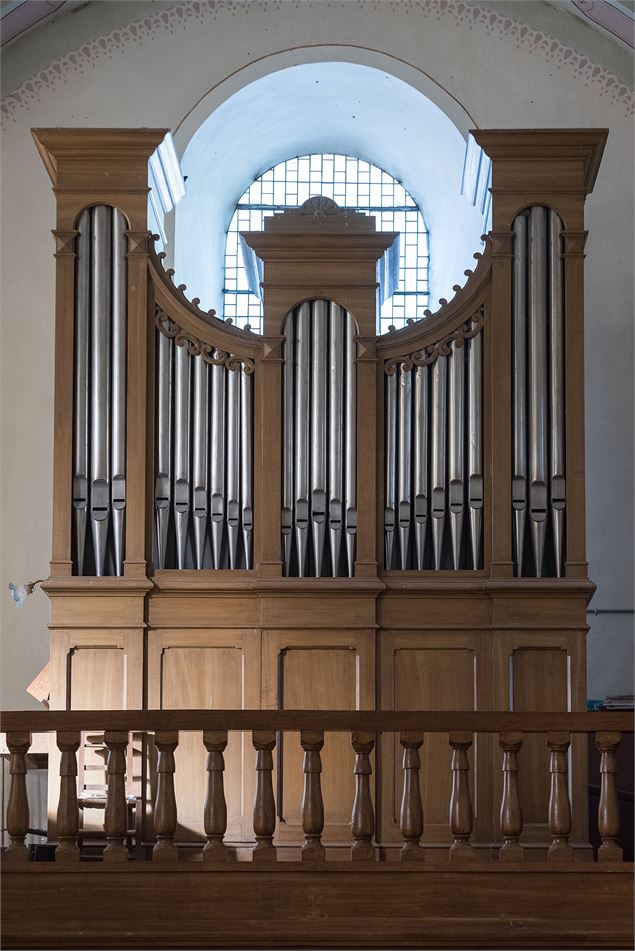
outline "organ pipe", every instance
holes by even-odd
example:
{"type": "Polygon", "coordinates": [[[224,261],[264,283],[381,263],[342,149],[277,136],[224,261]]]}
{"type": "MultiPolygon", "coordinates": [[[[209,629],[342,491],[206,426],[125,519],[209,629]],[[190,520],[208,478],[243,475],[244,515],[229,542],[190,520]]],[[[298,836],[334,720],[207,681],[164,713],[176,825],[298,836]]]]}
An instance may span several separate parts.
{"type": "Polygon", "coordinates": [[[435,569],[439,570],[441,566],[443,538],[446,514],[446,416],[447,394],[446,390],[447,370],[447,357],[440,355],[433,365],[432,384],[432,520],[434,562],[435,569]]]}
{"type": "Polygon", "coordinates": [[[476,570],[481,567],[480,555],[482,532],[483,494],[482,445],[482,336],[478,334],[469,341],[467,357],[468,367],[468,494],[472,563],[472,568],[476,570]]]}
{"type": "Polygon", "coordinates": [[[211,440],[210,463],[210,502],[211,516],[212,562],[213,568],[218,569],[222,568],[222,544],[226,509],[225,504],[225,386],[226,369],[221,366],[211,366],[211,440]]]}
{"type": "Polygon", "coordinates": [[[203,568],[208,505],[208,367],[199,355],[193,359],[194,370],[193,461],[193,513],[196,569],[203,568]]]}
{"type": "Polygon", "coordinates": [[[172,492],[172,464],[171,439],[173,412],[173,380],[174,340],[162,334],[157,334],[157,427],[156,448],[157,469],[155,479],[155,505],[156,539],[158,557],[157,564],[159,568],[165,568],[172,492]]]}
{"type": "Polygon", "coordinates": [[[463,451],[464,433],[464,350],[455,341],[452,346],[449,362],[449,394],[450,398],[449,419],[449,503],[453,566],[455,570],[459,569],[462,543],[464,496],[464,455],[463,451]]]}
{"type": "Polygon", "coordinates": [[[73,440],[73,483],[72,488],[75,553],[75,569],[78,574],[93,573],[98,576],[123,574],[126,490],[126,364],[127,304],[125,220],[116,209],[102,205],[83,211],[78,223],[75,306],[73,440]],[[92,544],[90,557],[87,548],[87,537],[89,530],[92,544]]]}
{"type": "Polygon", "coordinates": [[[240,379],[238,371],[233,371],[228,374],[227,383],[227,525],[228,534],[229,566],[231,570],[237,567],[238,547],[238,538],[241,512],[240,491],[240,379]]]}
{"type": "Polygon", "coordinates": [[[512,501],[514,512],[514,556],[517,575],[553,575],[560,577],[565,556],[564,522],[566,501],[565,480],[564,329],[562,282],[561,222],[556,212],[540,206],[534,206],[514,220],[513,347],[514,382],[512,398],[513,440],[513,466],[512,501]],[[527,565],[523,557],[525,512],[527,508],[531,530],[532,565],[527,565]]]}
{"type": "Polygon", "coordinates": [[[424,565],[426,533],[428,517],[428,449],[429,443],[427,422],[428,418],[428,367],[418,367],[413,371],[415,375],[414,388],[414,486],[415,501],[414,505],[416,562],[417,570],[422,570],[424,565]]]}
{"type": "Polygon", "coordinates": [[[411,405],[412,400],[411,389],[411,372],[405,370],[403,366],[399,369],[398,388],[398,432],[397,453],[399,461],[398,472],[398,499],[397,504],[401,567],[404,571],[407,567],[411,516],[411,405]]]}
{"type": "Polygon", "coordinates": [[[240,371],[241,438],[240,456],[241,462],[241,519],[245,568],[252,568],[251,562],[253,523],[253,512],[252,489],[253,480],[251,447],[253,442],[252,387],[252,375],[247,373],[244,367],[240,371]]]}
{"type": "Polygon", "coordinates": [[[285,361],[283,372],[283,436],[281,530],[284,574],[303,577],[307,574],[339,576],[344,562],[348,575],[354,574],[356,527],[356,403],[354,345],[355,324],[351,316],[334,302],[316,300],[303,303],[288,315],[284,325],[285,361]]]}
{"type": "Polygon", "coordinates": [[[191,359],[187,346],[177,346],[175,352],[175,386],[174,431],[175,448],[174,455],[174,512],[176,536],[176,553],[177,567],[183,569],[186,565],[186,552],[191,501],[190,466],[190,436],[191,430],[190,369],[191,359]]]}
{"type": "Polygon", "coordinates": [[[385,437],[385,459],[386,473],[385,496],[385,564],[388,571],[392,567],[396,520],[396,478],[397,456],[396,452],[397,442],[396,436],[397,428],[397,377],[395,372],[387,376],[386,389],[385,437]]]}

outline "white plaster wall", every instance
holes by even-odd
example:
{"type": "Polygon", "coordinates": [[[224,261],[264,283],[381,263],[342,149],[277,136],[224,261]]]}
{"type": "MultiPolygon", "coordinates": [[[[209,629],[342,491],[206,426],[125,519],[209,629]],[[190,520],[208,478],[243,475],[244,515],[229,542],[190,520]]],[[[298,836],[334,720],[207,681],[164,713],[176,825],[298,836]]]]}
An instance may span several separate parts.
{"type": "MultiPolygon", "coordinates": [[[[362,63],[371,51],[393,60],[395,76],[416,73],[429,88],[438,83],[448,101],[455,99],[478,127],[602,126],[611,129],[594,196],[589,199],[586,302],[588,524],[590,571],[599,588],[595,601],[599,608],[633,607],[633,287],[632,126],[618,82],[609,88],[603,75],[530,31],[521,35],[514,23],[492,13],[490,20],[462,4],[402,2],[315,2],[159,5],[159,15],[131,32],[127,30],[61,65],[59,80],[52,73],[7,103],[8,115],[2,143],[2,405],[0,622],[3,644],[2,707],[19,709],[33,705],[23,689],[48,658],[47,599],[38,593],[17,612],[5,592],[8,579],[27,580],[46,575],[50,550],[52,443],[54,260],[50,230],[54,224],[54,204],[50,184],[32,143],[31,126],[158,126],[171,128],[181,149],[194,130],[197,104],[217,90],[235,91],[271,57],[285,56],[287,65],[320,59],[320,49],[340,49],[343,58],[362,63]]],[[[590,696],[630,688],[632,665],[632,616],[603,616],[593,623],[589,647],[590,696]]],[[[525,2],[513,5],[521,21],[525,2]]],[[[72,23],[68,21],[68,44],[72,48],[72,23]]]]}

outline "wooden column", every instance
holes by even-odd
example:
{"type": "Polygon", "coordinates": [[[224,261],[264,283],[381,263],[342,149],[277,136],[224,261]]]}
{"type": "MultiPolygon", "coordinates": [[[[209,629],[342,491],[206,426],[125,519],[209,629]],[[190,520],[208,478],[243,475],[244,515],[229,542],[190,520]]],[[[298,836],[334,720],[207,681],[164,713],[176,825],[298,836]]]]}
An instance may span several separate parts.
{"type": "Polygon", "coordinates": [[[79,812],[77,792],[77,778],[78,772],[76,755],[81,741],[81,733],[77,731],[60,731],[57,735],[57,746],[61,752],[59,801],[57,812],[57,837],[59,842],[55,855],[56,862],[78,862],[80,857],[78,844],[79,820],[79,812]]]}
{"type": "Polygon", "coordinates": [[[7,809],[7,828],[10,838],[10,844],[5,853],[4,860],[9,865],[22,864],[29,861],[29,853],[25,840],[29,826],[29,807],[26,786],[26,774],[27,770],[25,757],[31,745],[32,735],[26,732],[7,733],[7,745],[11,754],[10,763],[11,784],[7,809]]]}
{"type": "Polygon", "coordinates": [[[106,731],[104,739],[108,750],[107,767],[108,790],[104,821],[104,830],[107,840],[107,845],[102,857],[105,862],[127,862],[129,855],[125,844],[128,822],[128,813],[125,782],[126,776],[126,751],[128,743],[128,732],[106,731]]]}
{"type": "Polygon", "coordinates": [[[204,825],[207,841],[203,851],[203,861],[207,863],[226,862],[232,855],[223,841],[227,825],[227,810],[223,784],[224,758],[224,751],[227,745],[227,731],[203,731],[203,741],[207,754],[208,783],[204,809],[204,825]]]}
{"type": "Polygon", "coordinates": [[[499,851],[499,860],[509,862],[524,862],[524,852],[519,842],[523,827],[523,818],[521,809],[517,775],[518,771],[517,756],[523,744],[522,734],[513,732],[500,733],[499,742],[500,747],[503,752],[503,785],[500,815],[500,824],[504,842],[499,851]]]}
{"type": "Polygon", "coordinates": [[[272,752],[275,746],[276,738],[274,732],[264,731],[254,731],[252,737],[253,745],[257,752],[256,759],[257,785],[254,807],[254,831],[256,838],[256,843],[252,855],[253,861],[276,861],[277,854],[273,841],[276,818],[272,779],[273,761],[272,752]]]}
{"type": "Polygon", "coordinates": [[[569,844],[569,837],[571,829],[571,807],[569,799],[568,778],[568,753],[570,745],[570,735],[566,733],[548,733],[547,738],[547,743],[550,754],[550,770],[549,829],[552,841],[548,851],[548,860],[555,862],[573,862],[573,850],[569,844]]]}
{"type": "Polygon", "coordinates": [[[598,732],[595,737],[597,750],[601,753],[600,771],[601,775],[601,788],[598,815],[598,829],[602,842],[598,852],[598,862],[621,862],[623,858],[623,851],[617,842],[620,821],[619,808],[615,785],[616,759],[616,752],[621,742],[621,734],[617,732],[598,732]]]}
{"type": "Polygon", "coordinates": [[[452,750],[452,785],[450,805],[450,824],[452,835],[452,843],[450,848],[449,857],[451,861],[473,860],[474,852],[469,840],[472,832],[473,822],[473,814],[469,783],[469,763],[468,752],[472,744],[472,735],[468,733],[449,733],[449,743],[452,750]]]}
{"type": "Polygon", "coordinates": [[[419,750],[423,743],[423,734],[416,732],[406,731],[401,733],[400,741],[404,751],[403,758],[403,790],[400,817],[401,832],[404,842],[400,854],[401,861],[421,861],[425,859],[425,854],[420,845],[420,840],[423,833],[423,809],[419,782],[420,760],[419,750]]]}
{"type": "Polygon", "coordinates": [[[305,840],[301,850],[301,861],[325,861],[325,850],[320,839],[324,825],[324,809],[321,788],[320,776],[322,769],[320,752],[324,744],[324,736],[323,731],[301,731],[301,745],[304,752],[304,792],[302,802],[302,826],[305,840]]]}
{"type": "Polygon", "coordinates": [[[355,861],[375,861],[375,849],[372,842],[375,829],[375,819],[370,789],[370,778],[372,771],[370,756],[374,747],[375,739],[373,734],[362,732],[353,732],[352,737],[352,744],[356,755],[354,771],[356,782],[355,798],[352,811],[351,827],[354,843],[351,849],[351,859],[355,861]]]}
{"type": "Polygon", "coordinates": [[[174,841],[177,824],[177,808],[174,787],[174,777],[175,767],[174,752],[178,744],[178,731],[167,731],[155,733],[155,743],[159,752],[157,770],[157,789],[154,810],[154,828],[157,840],[153,850],[153,862],[177,862],[177,851],[174,841]]]}

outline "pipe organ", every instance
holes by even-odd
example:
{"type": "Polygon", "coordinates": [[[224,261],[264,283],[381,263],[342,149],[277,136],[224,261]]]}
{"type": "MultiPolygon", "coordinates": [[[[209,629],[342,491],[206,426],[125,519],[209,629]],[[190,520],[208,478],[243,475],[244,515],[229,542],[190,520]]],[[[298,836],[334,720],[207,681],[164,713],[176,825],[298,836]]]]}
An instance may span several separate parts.
{"type": "MultiPolygon", "coordinates": [[[[257,336],[206,313],[155,253],[147,229],[147,162],[166,130],[34,130],[33,134],[56,193],[56,360],[53,549],[50,575],[52,708],[485,710],[552,711],[585,709],[586,607],[594,589],[587,572],[584,530],[583,298],[584,200],[594,185],[606,137],[604,130],[480,130],[473,137],[492,159],[492,229],[463,287],[423,320],[382,336],[377,336],[377,267],[398,236],[376,231],[374,218],[348,211],[321,197],[267,219],[263,231],[242,234],[242,241],[262,260],[263,334],[257,336]]],[[[442,855],[451,844],[447,807],[451,778],[447,739],[433,734],[420,749],[422,773],[438,779],[422,786],[426,849],[442,855]]],[[[372,781],[379,855],[389,860],[401,839],[397,819],[402,788],[398,743],[386,736],[376,742],[372,781]]],[[[351,745],[334,734],[324,742],[322,779],[329,849],[350,840],[351,745]]],[[[490,806],[499,797],[499,752],[486,736],[475,736],[470,750],[475,810],[473,846],[487,851],[502,838],[490,806]]],[[[527,737],[521,753],[524,844],[539,858],[546,847],[548,782],[541,737],[527,737]]],[[[204,772],[200,738],[182,737],[175,755],[180,840],[185,846],[203,837],[204,772]]],[[[294,850],[301,841],[301,759],[290,736],[274,751],[278,845],[294,850]]],[[[226,755],[228,835],[238,848],[252,836],[253,751],[230,734],[226,755]]],[[[157,751],[146,743],[137,745],[130,781],[144,809],[144,839],[152,842],[157,751]]],[[[572,844],[586,854],[585,745],[576,735],[569,753],[573,811],[572,844]]],[[[57,803],[57,765],[51,756],[51,802],[57,803]]]]}

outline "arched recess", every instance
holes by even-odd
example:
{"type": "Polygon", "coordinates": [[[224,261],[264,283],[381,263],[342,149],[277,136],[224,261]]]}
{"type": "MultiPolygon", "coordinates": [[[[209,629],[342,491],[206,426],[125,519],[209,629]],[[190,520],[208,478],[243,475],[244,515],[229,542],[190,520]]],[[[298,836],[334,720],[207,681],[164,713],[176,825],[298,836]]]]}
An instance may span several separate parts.
{"type": "Polygon", "coordinates": [[[431,307],[440,296],[449,297],[454,284],[463,282],[463,271],[472,264],[472,253],[479,247],[483,217],[460,192],[467,130],[472,123],[460,105],[419,70],[380,54],[348,47],[296,50],[290,64],[288,54],[280,54],[239,73],[214,89],[184,119],[175,136],[187,182],[187,194],[176,210],[174,264],[178,280],[188,285],[188,293],[199,295],[204,307],[221,308],[225,232],[239,197],[257,176],[280,161],[303,153],[327,151],[356,155],[379,166],[404,184],[423,212],[430,231],[431,267],[431,307]]]}

